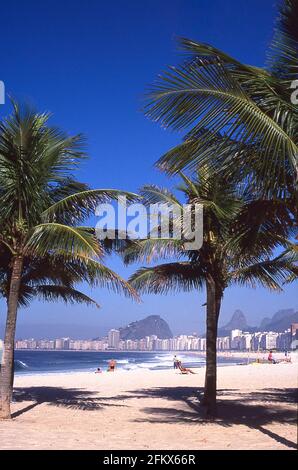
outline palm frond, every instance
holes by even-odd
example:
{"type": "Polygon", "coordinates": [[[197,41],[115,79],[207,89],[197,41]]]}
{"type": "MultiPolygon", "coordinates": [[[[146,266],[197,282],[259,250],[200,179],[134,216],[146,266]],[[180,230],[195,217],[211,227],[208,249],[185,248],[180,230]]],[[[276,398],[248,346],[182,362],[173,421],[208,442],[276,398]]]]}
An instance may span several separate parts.
{"type": "Polygon", "coordinates": [[[162,264],[151,268],[142,268],[137,271],[130,277],[129,281],[136,290],[141,293],[167,294],[171,291],[180,291],[182,290],[187,292],[194,289],[202,288],[204,283],[205,275],[201,267],[188,262],[162,264]]]}
{"type": "Polygon", "coordinates": [[[94,215],[96,208],[99,204],[108,202],[109,201],[117,200],[121,196],[125,196],[128,202],[132,202],[138,200],[139,196],[136,194],[124,191],[109,189],[89,189],[77,193],[71,194],[56,202],[45,210],[42,215],[42,220],[47,221],[56,221],[57,219],[62,223],[69,222],[69,220],[72,224],[77,223],[87,218],[91,215],[94,215]]]}
{"type": "Polygon", "coordinates": [[[180,258],[187,255],[186,254],[183,248],[183,241],[178,239],[168,238],[167,239],[161,238],[150,238],[143,240],[135,240],[130,243],[123,252],[122,256],[125,264],[131,264],[137,262],[145,262],[149,263],[153,261],[158,259],[173,258],[180,258]]]}
{"type": "Polygon", "coordinates": [[[43,256],[50,251],[56,251],[60,254],[64,252],[75,257],[85,256],[86,257],[95,257],[101,254],[100,247],[95,237],[86,230],[78,227],[71,227],[66,225],[55,223],[46,223],[35,226],[26,244],[25,250],[39,256],[43,256]]]}
{"type": "Polygon", "coordinates": [[[293,261],[293,256],[286,253],[284,253],[273,259],[268,259],[255,264],[238,269],[230,273],[230,282],[234,282],[243,285],[245,284],[255,288],[258,284],[269,289],[277,291],[282,291],[282,286],[289,278],[291,276],[297,272],[297,267],[293,261]]]}
{"type": "Polygon", "coordinates": [[[290,93],[290,85],[292,81],[297,79],[298,73],[298,30],[297,26],[298,10],[298,5],[297,0],[284,0],[280,3],[279,10],[279,14],[276,25],[275,32],[268,54],[268,64],[272,74],[283,80],[290,93]]]}
{"type": "MultiPolygon", "coordinates": [[[[268,171],[272,171],[270,155],[278,155],[282,165],[278,165],[278,173],[282,172],[281,178],[285,179],[287,171],[287,165],[290,164],[293,172],[297,172],[297,161],[298,147],[291,135],[287,134],[281,125],[259,107],[241,87],[231,74],[222,64],[217,57],[208,59],[198,58],[196,62],[183,67],[172,68],[161,76],[148,97],[148,103],[146,109],[146,114],[155,121],[159,122],[165,127],[170,127],[174,129],[190,129],[189,137],[197,135],[201,130],[208,129],[213,135],[224,131],[224,136],[228,139],[233,139],[241,144],[252,145],[260,155],[259,164],[259,171],[265,178],[268,171]]],[[[183,161],[184,167],[197,165],[199,161],[199,156],[183,154],[183,161]]],[[[211,142],[209,133],[205,133],[200,136],[200,152],[205,151],[211,142]]],[[[174,173],[182,169],[178,161],[178,169],[165,155],[162,162],[167,165],[169,172],[174,173]]],[[[219,151],[223,150],[225,146],[224,140],[219,151]]]]}
{"type": "MultiPolygon", "coordinates": [[[[98,308],[101,306],[97,302],[85,294],[73,288],[60,285],[38,285],[29,288],[27,287],[27,291],[30,296],[32,298],[37,298],[43,301],[51,302],[52,301],[63,301],[68,304],[72,304],[79,303],[84,304],[88,306],[92,305],[98,308]]],[[[22,301],[24,298],[24,290],[21,295],[22,301]]],[[[29,300],[29,295],[27,297],[29,300]]]]}
{"type": "Polygon", "coordinates": [[[167,204],[171,204],[181,206],[180,201],[176,198],[174,194],[166,188],[163,188],[156,185],[150,184],[152,185],[144,185],[140,190],[140,194],[142,197],[142,202],[148,205],[151,204],[160,204],[164,203],[167,204]]]}

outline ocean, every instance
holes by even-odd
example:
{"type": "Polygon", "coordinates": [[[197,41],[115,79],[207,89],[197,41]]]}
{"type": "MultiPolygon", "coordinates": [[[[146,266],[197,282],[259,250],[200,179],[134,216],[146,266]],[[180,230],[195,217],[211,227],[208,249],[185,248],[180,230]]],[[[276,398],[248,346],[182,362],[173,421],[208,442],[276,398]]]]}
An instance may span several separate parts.
{"type": "MultiPolygon", "coordinates": [[[[99,366],[103,371],[107,370],[109,359],[116,359],[118,369],[129,371],[138,369],[157,370],[169,369],[173,367],[173,358],[175,353],[157,351],[155,352],[115,352],[107,351],[103,352],[89,351],[45,351],[35,350],[31,351],[21,350],[15,350],[15,372],[17,375],[26,374],[35,374],[68,373],[84,371],[95,371],[99,366]]],[[[197,354],[180,352],[182,353],[176,353],[184,366],[189,367],[205,367],[205,357],[197,354]]],[[[235,364],[235,358],[224,358],[220,357],[218,360],[218,365],[230,365],[235,364]]]]}

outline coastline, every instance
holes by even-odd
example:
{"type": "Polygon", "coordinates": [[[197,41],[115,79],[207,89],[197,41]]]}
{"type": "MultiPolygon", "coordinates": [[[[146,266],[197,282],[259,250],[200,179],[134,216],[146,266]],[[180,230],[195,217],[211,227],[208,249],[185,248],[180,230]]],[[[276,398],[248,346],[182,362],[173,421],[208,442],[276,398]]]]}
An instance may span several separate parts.
{"type": "Polygon", "coordinates": [[[68,374],[30,375],[16,376],[13,407],[14,419],[10,422],[0,422],[0,449],[153,449],[293,449],[297,442],[297,410],[295,399],[297,384],[297,364],[282,363],[218,367],[218,419],[213,422],[205,421],[198,405],[198,394],[203,390],[205,369],[198,368],[195,375],[183,375],[173,370],[137,370],[98,374],[87,372],[73,372],[68,374]]]}
{"type": "MultiPolygon", "coordinates": [[[[84,372],[93,373],[99,366],[103,373],[107,370],[109,360],[113,358],[117,364],[117,369],[127,373],[136,370],[147,370],[153,371],[173,369],[173,358],[175,354],[186,367],[203,369],[206,365],[206,355],[199,351],[153,351],[143,354],[139,350],[135,355],[135,351],[122,351],[118,352],[114,351],[82,351],[84,354],[79,351],[65,350],[52,350],[50,355],[47,350],[17,350],[15,358],[15,375],[18,376],[28,375],[32,376],[39,375],[68,374],[84,372]]],[[[235,351],[225,351],[223,352],[218,352],[218,359],[217,363],[218,367],[223,367],[241,365],[245,365],[258,361],[267,363],[268,353],[250,353],[235,351]]],[[[274,353],[274,359],[284,362],[285,358],[284,353],[274,353]]],[[[298,358],[297,353],[293,352],[290,357],[292,362],[298,362],[298,358]]]]}

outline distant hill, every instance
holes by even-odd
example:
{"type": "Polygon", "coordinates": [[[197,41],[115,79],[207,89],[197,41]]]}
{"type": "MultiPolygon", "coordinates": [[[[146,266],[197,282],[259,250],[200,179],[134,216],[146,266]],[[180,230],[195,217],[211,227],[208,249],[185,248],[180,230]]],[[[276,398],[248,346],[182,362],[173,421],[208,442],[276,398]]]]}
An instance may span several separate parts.
{"type": "Polygon", "coordinates": [[[248,326],[246,318],[244,314],[241,310],[236,310],[232,316],[231,320],[227,324],[223,326],[218,329],[218,336],[228,336],[232,330],[239,329],[243,331],[252,333],[258,331],[267,331],[282,332],[289,328],[291,324],[298,322],[298,313],[293,309],[282,309],[275,313],[272,318],[268,317],[263,318],[260,323],[260,326],[256,327],[248,326]]]}
{"type": "Polygon", "coordinates": [[[238,329],[245,330],[245,329],[248,325],[247,326],[247,321],[245,316],[243,312],[242,311],[238,309],[233,314],[230,321],[222,328],[229,330],[238,329]]]}
{"type": "Polygon", "coordinates": [[[275,313],[271,319],[267,317],[263,319],[260,325],[259,329],[262,331],[267,331],[282,332],[289,328],[292,323],[298,323],[298,311],[296,312],[292,309],[283,309],[275,313]]]}
{"type": "Polygon", "coordinates": [[[246,318],[244,314],[241,310],[237,309],[233,314],[230,321],[225,325],[219,328],[218,331],[218,336],[228,336],[232,330],[237,329],[248,332],[252,332],[256,330],[256,329],[257,328],[248,326],[246,318]]]}
{"type": "Polygon", "coordinates": [[[158,315],[151,315],[141,320],[133,322],[123,328],[119,328],[120,332],[120,338],[123,340],[129,340],[127,339],[136,340],[141,339],[147,336],[154,335],[161,339],[166,339],[174,337],[172,333],[167,322],[158,315]]]}

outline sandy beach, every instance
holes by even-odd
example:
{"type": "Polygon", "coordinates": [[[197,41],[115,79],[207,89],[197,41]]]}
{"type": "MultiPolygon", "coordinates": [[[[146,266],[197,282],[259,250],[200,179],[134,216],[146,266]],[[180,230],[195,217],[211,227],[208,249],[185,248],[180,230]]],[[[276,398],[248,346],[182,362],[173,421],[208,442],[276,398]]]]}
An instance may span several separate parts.
{"type": "Polygon", "coordinates": [[[204,368],[196,369],[196,375],[182,375],[172,370],[162,371],[119,371],[99,374],[87,373],[17,376],[15,382],[15,400],[13,404],[13,420],[0,423],[0,449],[7,449],[160,449],[294,449],[297,445],[297,363],[292,364],[228,366],[218,368],[218,418],[213,422],[206,422],[198,406],[197,396],[204,384],[204,368]]]}

